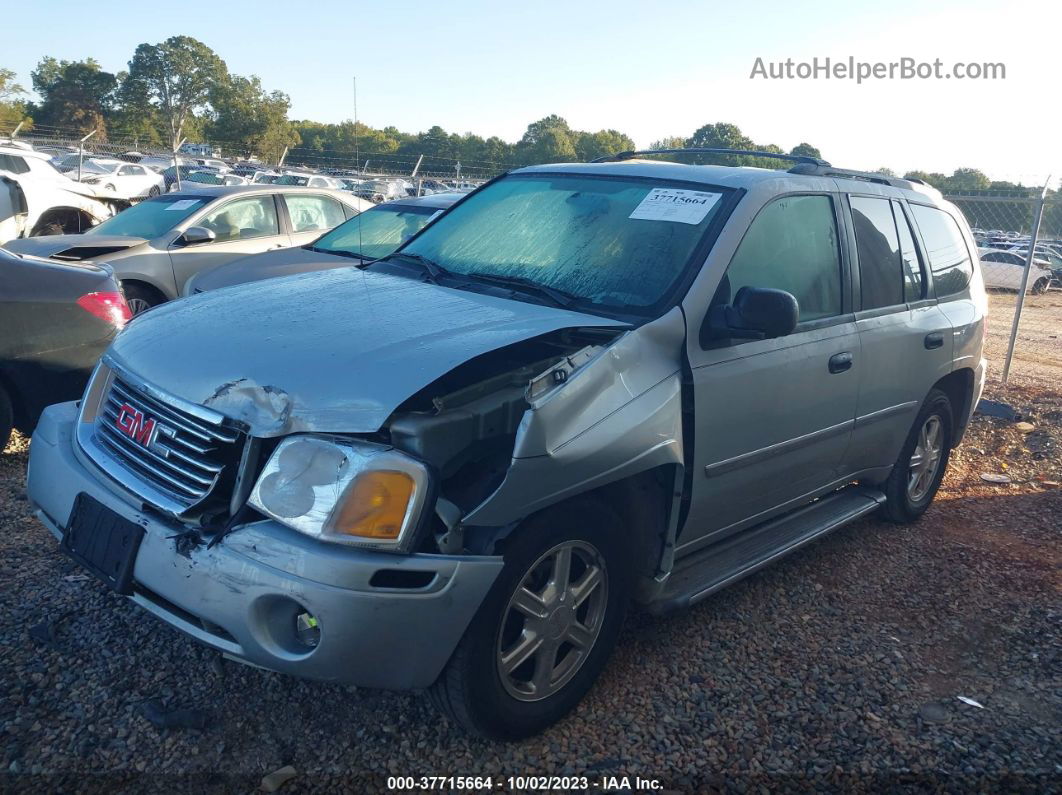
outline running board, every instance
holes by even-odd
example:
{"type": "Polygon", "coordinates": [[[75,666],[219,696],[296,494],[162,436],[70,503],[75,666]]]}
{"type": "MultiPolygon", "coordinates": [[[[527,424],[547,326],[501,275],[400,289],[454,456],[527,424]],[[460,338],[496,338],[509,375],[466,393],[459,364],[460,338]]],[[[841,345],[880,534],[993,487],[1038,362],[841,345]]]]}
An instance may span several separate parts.
{"type": "Polygon", "coordinates": [[[680,561],[657,597],[646,606],[651,613],[661,614],[688,607],[724,587],[748,575],[817,538],[873,511],[885,502],[885,496],[880,490],[852,484],[793,512],[731,536],[680,561]]]}

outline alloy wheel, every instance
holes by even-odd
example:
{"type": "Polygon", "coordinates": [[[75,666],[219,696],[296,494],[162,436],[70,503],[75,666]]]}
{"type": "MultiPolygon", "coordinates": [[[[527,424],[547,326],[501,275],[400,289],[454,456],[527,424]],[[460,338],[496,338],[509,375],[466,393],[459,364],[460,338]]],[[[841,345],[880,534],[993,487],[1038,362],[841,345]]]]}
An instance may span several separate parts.
{"type": "Polygon", "coordinates": [[[943,447],[943,426],[940,417],[935,414],[927,417],[920,430],[915,449],[911,457],[907,490],[908,498],[914,503],[920,502],[929,492],[937,474],[942,457],[943,447]]]}
{"type": "Polygon", "coordinates": [[[588,542],[571,540],[559,544],[540,556],[526,572],[512,595],[504,612],[497,643],[496,664],[503,686],[512,697],[522,701],[539,701],[557,693],[572,679],[585,662],[594,646],[603,625],[608,598],[608,577],[604,557],[588,542]]]}

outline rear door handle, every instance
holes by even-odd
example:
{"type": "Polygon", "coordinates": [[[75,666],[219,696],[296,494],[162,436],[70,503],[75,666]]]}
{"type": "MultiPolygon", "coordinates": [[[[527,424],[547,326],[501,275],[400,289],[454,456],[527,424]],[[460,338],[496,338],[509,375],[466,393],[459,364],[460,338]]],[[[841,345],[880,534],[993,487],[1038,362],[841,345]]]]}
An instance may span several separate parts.
{"type": "Polygon", "coordinates": [[[850,369],[853,363],[853,357],[851,352],[841,352],[830,357],[828,364],[828,369],[831,374],[841,373],[850,369]]]}
{"type": "Polygon", "coordinates": [[[924,347],[929,350],[942,348],[944,344],[944,334],[941,332],[932,332],[934,333],[927,334],[924,339],[924,347]]]}

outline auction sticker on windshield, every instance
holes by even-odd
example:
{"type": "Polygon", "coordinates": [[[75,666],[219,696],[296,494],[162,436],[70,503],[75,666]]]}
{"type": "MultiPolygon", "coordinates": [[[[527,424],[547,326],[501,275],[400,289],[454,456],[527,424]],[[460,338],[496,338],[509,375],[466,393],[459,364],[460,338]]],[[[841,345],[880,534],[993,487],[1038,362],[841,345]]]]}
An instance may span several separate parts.
{"type": "Polygon", "coordinates": [[[197,199],[186,199],[173,202],[169,207],[165,208],[169,211],[186,209],[197,204],[199,200],[197,199]]]}
{"type": "Polygon", "coordinates": [[[698,225],[721,197],[720,193],[704,192],[679,189],[656,188],[650,191],[629,216],[630,219],[647,220],[659,220],[698,225]]]}

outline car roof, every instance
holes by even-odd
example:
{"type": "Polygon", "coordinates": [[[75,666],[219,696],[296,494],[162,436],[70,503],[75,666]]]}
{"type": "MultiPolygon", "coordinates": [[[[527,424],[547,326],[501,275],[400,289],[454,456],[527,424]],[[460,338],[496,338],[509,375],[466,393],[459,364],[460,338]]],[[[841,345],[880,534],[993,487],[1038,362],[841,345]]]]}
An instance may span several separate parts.
{"type": "Polygon", "coordinates": [[[883,192],[898,196],[919,196],[940,203],[939,191],[929,186],[911,182],[911,189],[873,183],[839,173],[805,174],[782,170],[743,166],[697,165],[665,161],[641,159],[629,159],[620,161],[593,163],[565,163],[537,165],[514,170],[513,174],[553,173],[637,177],[681,181],[724,187],[749,189],[755,186],[774,181],[786,184],[791,191],[793,183],[806,183],[809,189],[819,189],[823,177],[852,184],[851,191],[872,184],[883,192]]]}
{"type": "Polygon", "coordinates": [[[323,192],[336,197],[350,198],[348,193],[336,189],[268,184],[226,185],[209,185],[201,183],[195,183],[195,188],[190,191],[175,191],[165,194],[169,196],[191,192],[202,195],[223,196],[243,194],[274,193],[278,192],[319,194],[323,192]]]}
{"type": "Polygon", "coordinates": [[[388,207],[409,206],[419,206],[433,208],[444,209],[449,207],[467,194],[454,192],[448,192],[446,193],[439,193],[416,197],[403,198],[382,204],[377,206],[384,208],[388,207]]]}

